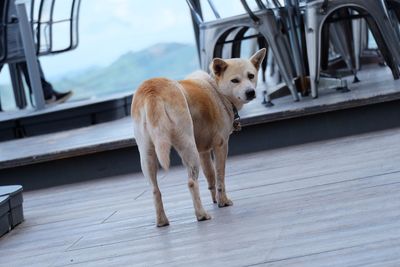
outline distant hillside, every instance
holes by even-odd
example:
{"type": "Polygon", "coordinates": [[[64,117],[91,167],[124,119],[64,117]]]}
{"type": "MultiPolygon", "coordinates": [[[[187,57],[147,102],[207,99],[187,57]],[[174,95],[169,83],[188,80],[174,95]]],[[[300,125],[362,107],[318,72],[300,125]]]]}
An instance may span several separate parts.
{"type": "MultiPolygon", "coordinates": [[[[55,88],[60,91],[73,90],[74,94],[73,99],[80,99],[120,92],[133,92],[142,81],[154,77],[164,76],[173,79],[182,79],[188,74],[199,68],[197,52],[195,45],[174,43],[157,44],[138,52],[129,52],[121,56],[109,66],[103,67],[94,67],[84,70],[75,72],[67,75],[61,79],[51,81],[55,88]]],[[[11,85],[0,85],[0,97],[3,108],[7,109],[14,108],[15,104],[13,95],[11,85]]]]}
{"type": "Polygon", "coordinates": [[[102,95],[114,92],[121,92],[126,91],[133,92],[136,87],[143,81],[152,77],[156,77],[163,76],[174,79],[181,79],[191,72],[199,68],[197,53],[195,46],[191,45],[174,43],[165,43],[152,46],[144,50],[136,52],[129,52],[121,56],[114,62],[108,66],[103,68],[94,68],[88,69],[78,74],[67,76],[58,81],[54,82],[54,87],[60,90],[66,90],[73,89],[75,93],[73,98],[83,98],[98,95],[102,95]]]}

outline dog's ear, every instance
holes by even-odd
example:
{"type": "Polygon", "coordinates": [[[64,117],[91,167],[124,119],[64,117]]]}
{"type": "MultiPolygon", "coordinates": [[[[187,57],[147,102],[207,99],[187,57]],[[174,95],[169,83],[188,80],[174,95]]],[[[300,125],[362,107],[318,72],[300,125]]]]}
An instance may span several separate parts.
{"type": "Polygon", "coordinates": [[[220,77],[226,69],[227,69],[228,65],[223,59],[219,58],[214,58],[210,66],[210,69],[213,74],[217,77],[220,77]]]}
{"type": "Polygon", "coordinates": [[[250,60],[257,70],[258,70],[261,64],[265,57],[266,53],[266,48],[263,48],[258,51],[252,56],[251,56],[250,60]]]}

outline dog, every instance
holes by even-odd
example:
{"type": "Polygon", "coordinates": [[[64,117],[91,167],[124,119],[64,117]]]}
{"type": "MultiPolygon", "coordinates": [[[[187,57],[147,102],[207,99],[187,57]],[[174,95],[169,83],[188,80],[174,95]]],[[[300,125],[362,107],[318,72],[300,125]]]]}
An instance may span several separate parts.
{"type": "Polygon", "coordinates": [[[210,74],[203,71],[197,71],[180,81],[176,81],[165,78],[154,78],[143,82],[134,94],[131,107],[131,115],[133,119],[134,133],[140,155],[142,172],[151,182],[156,212],[156,223],[159,228],[170,224],[165,213],[161,194],[157,181],[158,161],[165,171],[169,168],[171,146],[177,151],[187,171],[188,179],[188,185],[192,198],[196,217],[198,221],[208,220],[212,218],[204,209],[200,198],[198,180],[200,165],[208,182],[212,200],[220,207],[224,207],[234,205],[227,195],[225,188],[225,164],[228,152],[228,144],[230,133],[239,128],[237,111],[256,97],[256,88],[258,76],[258,71],[267,51],[264,47],[248,59],[235,58],[231,59],[215,58],[210,65],[210,74]]]}

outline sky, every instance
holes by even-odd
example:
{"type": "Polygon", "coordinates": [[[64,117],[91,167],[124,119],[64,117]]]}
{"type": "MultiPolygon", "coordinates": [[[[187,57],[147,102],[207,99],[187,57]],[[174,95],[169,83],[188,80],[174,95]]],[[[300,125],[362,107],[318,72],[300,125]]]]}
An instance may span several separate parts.
{"type": "MultiPolygon", "coordinates": [[[[195,41],[189,9],[185,0],[155,0],[151,1],[135,0],[81,0],[81,5],[79,27],[79,45],[75,50],[61,54],[39,57],[47,79],[56,79],[70,72],[76,72],[94,66],[106,66],[128,51],[138,51],[157,43],[168,42],[195,43],[195,41]]],[[[239,0],[213,0],[222,17],[237,14],[244,12],[239,0]]],[[[68,10],[67,6],[72,0],[56,0],[56,10],[68,10]]],[[[212,19],[213,14],[204,0],[203,3],[206,21],[212,19]]],[[[0,83],[6,83],[9,78],[7,70],[3,70],[0,74],[0,83]]]]}
{"type": "MultiPolygon", "coordinates": [[[[194,43],[195,41],[189,9],[185,0],[155,0],[151,1],[135,0],[81,0],[80,26],[80,42],[77,49],[68,53],[52,56],[42,57],[41,61],[46,74],[50,77],[58,76],[70,71],[74,71],[92,66],[105,65],[109,64],[128,51],[138,51],[157,43],[166,42],[194,43]]],[[[217,6],[226,11],[224,15],[240,13],[242,9],[239,1],[225,0],[214,0],[217,6]],[[223,7],[228,1],[236,4],[223,7]]],[[[211,19],[211,11],[204,5],[206,19],[211,19]]]]}
{"type": "Polygon", "coordinates": [[[61,75],[65,72],[74,71],[92,66],[105,65],[109,64],[114,60],[127,51],[135,51],[143,49],[155,43],[177,41],[175,42],[193,43],[194,38],[189,15],[186,4],[184,0],[151,1],[135,0],[81,0],[81,8],[79,25],[80,39],[79,45],[77,49],[70,52],[58,55],[42,57],[41,60],[46,74],[50,77],[61,75]]]}

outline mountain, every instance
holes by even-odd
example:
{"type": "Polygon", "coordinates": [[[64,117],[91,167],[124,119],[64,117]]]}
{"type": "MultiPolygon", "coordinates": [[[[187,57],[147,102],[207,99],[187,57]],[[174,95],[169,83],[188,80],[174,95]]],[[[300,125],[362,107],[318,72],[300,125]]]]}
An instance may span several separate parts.
{"type": "Polygon", "coordinates": [[[175,43],[161,43],[137,52],[129,52],[121,56],[110,65],[102,68],[97,67],[85,70],[78,74],[69,75],[57,81],[53,82],[55,88],[59,90],[74,90],[74,98],[76,99],[107,94],[114,92],[133,92],[138,85],[143,81],[150,78],[162,76],[174,79],[181,79],[191,72],[199,68],[197,52],[195,45],[175,43]]]}
{"type": "MultiPolygon", "coordinates": [[[[73,90],[74,92],[73,98],[74,100],[115,93],[126,92],[132,92],[137,88],[140,83],[149,78],[162,76],[174,79],[181,79],[195,70],[199,69],[198,57],[196,47],[190,44],[170,43],[161,43],[137,52],[128,52],[122,55],[110,65],[105,67],[100,67],[96,66],[80,71],[75,71],[66,75],[60,79],[51,81],[55,89],[60,91],[73,90]]],[[[10,84],[6,85],[0,85],[0,98],[3,108],[7,110],[15,108],[15,104],[12,90],[10,84]]]]}

